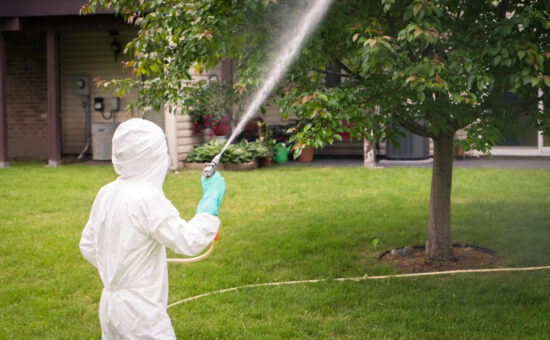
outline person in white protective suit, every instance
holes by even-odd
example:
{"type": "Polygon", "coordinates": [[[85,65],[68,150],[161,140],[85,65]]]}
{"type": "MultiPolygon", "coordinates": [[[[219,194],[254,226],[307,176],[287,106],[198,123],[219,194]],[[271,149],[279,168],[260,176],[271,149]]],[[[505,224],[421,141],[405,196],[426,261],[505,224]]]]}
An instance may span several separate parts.
{"type": "Polygon", "coordinates": [[[122,123],[116,130],[113,138],[112,157],[114,168],[119,178],[101,188],[93,204],[89,219],[82,233],[80,249],[85,259],[96,266],[104,286],[99,307],[99,315],[103,339],[176,339],[167,311],[168,291],[168,276],[165,245],[179,254],[190,256],[198,255],[217,235],[220,222],[217,215],[225,192],[225,181],[217,171],[210,179],[202,178],[203,196],[198,205],[195,216],[188,222],[181,218],[177,210],[165,196],[162,187],[170,162],[164,133],[158,126],[146,120],[134,118],[122,123]]]}

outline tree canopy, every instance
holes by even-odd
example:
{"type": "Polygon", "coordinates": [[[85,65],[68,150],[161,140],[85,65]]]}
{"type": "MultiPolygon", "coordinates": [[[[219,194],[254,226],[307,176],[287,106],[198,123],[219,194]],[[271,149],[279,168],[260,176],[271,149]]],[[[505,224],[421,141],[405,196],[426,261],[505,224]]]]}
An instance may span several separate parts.
{"type": "MultiPolygon", "coordinates": [[[[324,22],[304,47],[301,55],[276,93],[282,114],[296,113],[305,122],[297,132],[298,140],[302,143],[321,147],[339,137],[335,132],[348,129],[357,137],[366,128],[372,129],[375,140],[396,136],[395,126],[401,125],[418,134],[431,137],[465,128],[468,133],[467,146],[486,152],[506,128],[516,124],[518,115],[525,115],[541,130],[548,126],[548,113],[538,108],[539,88],[547,91],[550,85],[549,60],[549,1],[459,1],[339,0],[334,3],[324,22]],[[341,76],[342,82],[335,88],[324,87],[325,75],[341,76]],[[513,94],[514,101],[504,100],[506,94],[513,94]],[[343,120],[356,123],[352,126],[342,124],[343,120]],[[365,114],[365,108],[377,113],[365,114]]],[[[190,88],[203,85],[184,83],[192,79],[191,68],[203,73],[225,58],[235,59],[235,92],[242,95],[258,86],[267,60],[274,51],[273,41],[292,20],[296,5],[294,1],[282,0],[217,1],[211,0],[174,1],[93,0],[83,11],[91,11],[98,5],[109,8],[140,28],[137,38],[126,46],[135,58],[126,62],[136,77],[115,81],[121,93],[130,88],[138,88],[141,108],[157,107],[164,102],[192,107],[199,96],[190,88]]]]}
{"type": "MultiPolygon", "coordinates": [[[[437,0],[339,0],[334,2],[324,21],[304,46],[299,57],[273,95],[284,118],[294,113],[300,122],[293,132],[296,145],[321,147],[341,138],[338,132],[349,131],[355,137],[363,136],[372,141],[395,139],[400,125],[417,134],[434,140],[434,173],[428,239],[430,245],[430,227],[450,229],[450,192],[452,172],[452,142],[457,130],[463,129],[468,134],[463,146],[486,152],[506,131],[516,131],[520,117],[527,117],[530,124],[548,133],[550,122],[550,110],[538,104],[550,95],[550,0],[497,1],[437,0]],[[326,86],[326,76],[340,79],[336,86],[326,86]]],[[[135,57],[125,63],[134,70],[134,78],[116,81],[120,92],[135,87],[140,92],[138,105],[142,107],[157,106],[165,102],[191,108],[198,99],[193,88],[205,84],[188,82],[191,78],[190,70],[193,66],[200,72],[213,67],[226,57],[234,60],[236,77],[233,89],[238,94],[248,93],[259,85],[265,61],[278,50],[273,44],[274,38],[295,20],[296,2],[307,7],[307,1],[275,0],[236,0],[226,1],[204,0],[175,1],[92,0],[85,13],[100,5],[111,9],[139,27],[139,35],[126,47],[135,57]]],[[[432,257],[449,257],[450,232],[443,240],[434,241],[448,250],[428,254],[432,257]]]]}

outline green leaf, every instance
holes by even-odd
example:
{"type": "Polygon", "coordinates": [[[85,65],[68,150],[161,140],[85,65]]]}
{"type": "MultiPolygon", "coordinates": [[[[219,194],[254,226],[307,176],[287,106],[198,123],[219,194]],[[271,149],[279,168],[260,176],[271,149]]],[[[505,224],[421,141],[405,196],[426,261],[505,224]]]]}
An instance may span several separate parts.
{"type": "Polygon", "coordinates": [[[517,52],[518,56],[520,60],[525,56],[525,51],[521,50],[517,52]]]}
{"type": "Polygon", "coordinates": [[[503,48],[501,52],[503,58],[508,58],[509,54],[508,50],[504,48],[503,48]]]}
{"type": "Polygon", "coordinates": [[[418,94],[418,98],[419,102],[423,102],[425,100],[425,96],[426,97],[424,92],[419,92],[418,94]]]}
{"type": "Polygon", "coordinates": [[[413,10],[413,13],[416,17],[418,13],[422,8],[423,4],[420,2],[416,4],[413,10]]]}

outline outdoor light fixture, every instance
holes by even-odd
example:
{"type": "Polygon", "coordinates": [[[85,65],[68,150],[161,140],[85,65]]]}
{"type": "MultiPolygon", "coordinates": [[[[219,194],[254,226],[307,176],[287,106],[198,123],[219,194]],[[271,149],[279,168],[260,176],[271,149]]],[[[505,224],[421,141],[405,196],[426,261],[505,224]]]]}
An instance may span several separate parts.
{"type": "Polygon", "coordinates": [[[122,46],[120,41],[118,41],[117,37],[119,33],[118,30],[109,30],[109,35],[113,36],[113,39],[110,45],[110,47],[113,53],[114,53],[115,61],[117,61],[117,57],[119,53],[120,54],[122,50],[122,46]]]}
{"type": "Polygon", "coordinates": [[[117,61],[117,57],[119,53],[120,53],[122,49],[121,44],[115,36],[113,39],[113,40],[110,45],[111,49],[113,52],[115,57],[115,61],[117,61]]]}

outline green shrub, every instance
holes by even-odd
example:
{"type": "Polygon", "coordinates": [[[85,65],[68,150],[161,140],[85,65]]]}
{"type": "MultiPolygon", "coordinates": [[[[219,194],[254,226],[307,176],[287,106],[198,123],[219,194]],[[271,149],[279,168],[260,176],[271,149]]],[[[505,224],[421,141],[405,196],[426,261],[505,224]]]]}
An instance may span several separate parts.
{"type": "MultiPolygon", "coordinates": [[[[236,164],[249,162],[261,157],[265,157],[269,155],[269,151],[267,147],[257,142],[249,142],[243,139],[240,143],[229,145],[222,157],[221,161],[224,163],[236,163],[236,164]]],[[[210,162],[218,154],[222,151],[224,144],[219,143],[214,139],[207,143],[193,148],[193,151],[189,153],[185,161],[186,162],[210,162]]]]}

